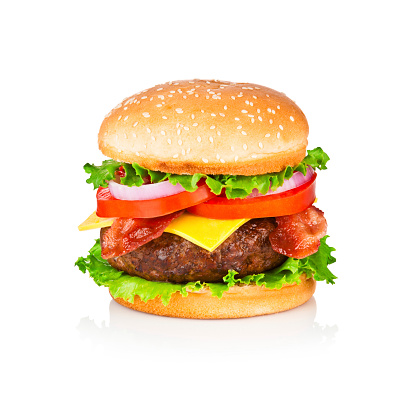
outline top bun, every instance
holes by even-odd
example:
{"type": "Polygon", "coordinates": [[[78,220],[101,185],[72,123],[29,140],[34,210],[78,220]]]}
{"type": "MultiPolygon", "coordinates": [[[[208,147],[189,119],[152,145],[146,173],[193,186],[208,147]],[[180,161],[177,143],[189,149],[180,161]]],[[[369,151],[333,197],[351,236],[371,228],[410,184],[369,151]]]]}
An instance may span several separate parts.
{"type": "Polygon", "coordinates": [[[282,171],[287,165],[295,166],[306,156],[307,137],[309,129],[306,117],[297,105],[284,94],[263,86],[247,83],[234,83],[225,81],[193,79],[160,84],[125,99],[106,116],[101,126],[98,137],[99,147],[103,154],[116,160],[129,163],[135,162],[148,169],[178,174],[227,174],[254,175],[282,171]]]}

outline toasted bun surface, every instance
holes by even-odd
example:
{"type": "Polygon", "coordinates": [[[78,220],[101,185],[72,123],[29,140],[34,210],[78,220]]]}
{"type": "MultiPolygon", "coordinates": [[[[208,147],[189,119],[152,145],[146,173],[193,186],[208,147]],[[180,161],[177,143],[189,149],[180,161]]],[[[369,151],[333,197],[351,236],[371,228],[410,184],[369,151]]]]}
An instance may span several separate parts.
{"type": "Polygon", "coordinates": [[[203,173],[208,174],[230,174],[253,175],[280,171],[289,165],[293,166],[299,163],[306,154],[308,124],[305,116],[298,106],[284,94],[263,86],[249,83],[233,83],[224,81],[195,79],[165,83],[143,91],[124,100],[107,115],[101,126],[98,137],[99,147],[103,154],[116,160],[130,163],[135,162],[148,169],[179,174],[203,173]]]}
{"type": "Polygon", "coordinates": [[[157,315],[182,318],[207,319],[241,318],[276,313],[294,308],[304,303],[311,298],[316,288],[316,281],[312,278],[306,279],[302,275],[300,284],[288,285],[278,290],[271,290],[256,285],[236,286],[230,288],[228,292],[224,293],[221,299],[212,296],[209,290],[205,290],[193,293],[189,292],[187,297],[183,297],[180,293],[174,293],[168,305],[164,306],[158,297],[145,303],[136,295],[133,304],[121,298],[114,298],[115,301],[124,306],[136,310],[157,315]]]}

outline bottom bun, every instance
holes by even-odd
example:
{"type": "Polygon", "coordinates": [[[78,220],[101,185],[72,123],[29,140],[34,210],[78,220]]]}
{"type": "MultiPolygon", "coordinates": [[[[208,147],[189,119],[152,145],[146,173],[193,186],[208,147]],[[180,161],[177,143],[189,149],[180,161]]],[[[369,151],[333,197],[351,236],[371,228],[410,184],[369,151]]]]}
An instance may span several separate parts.
{"type": "Polygon", "coordinates": [[[301,305],[311,298],[316,288],[316,281],[312,278],[307,279],[302,275],[300,284],[287,285],[280,289],[269,289],[256,285],[234,286],[224,293],[222,298],[213,297],[207,288],[197,292],[189,292],[187,297],[183,297],[180,293],[174,293],[168,305],[164,306],[159,297],[145,303],[136,295],[133,304],[121,298],[113,298],[119,304],[138,311],[157,315],[182,318],[207,319],[241,318],[275,313],[285,311],[301,305]]]}

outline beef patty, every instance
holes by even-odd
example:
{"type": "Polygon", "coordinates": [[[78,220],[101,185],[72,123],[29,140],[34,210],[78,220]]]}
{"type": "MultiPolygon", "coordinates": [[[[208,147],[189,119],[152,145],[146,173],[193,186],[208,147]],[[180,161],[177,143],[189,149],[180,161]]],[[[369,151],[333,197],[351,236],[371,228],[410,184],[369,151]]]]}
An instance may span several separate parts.
{"type": "MultiPolygon", "coordinates": [[[[153,240],[131,252],[121,256],[108,259],[109,263],[115,268],[124,271],[129,274],[141,277],[148,280],[178,283],[184,283],[192,281],[213,282],[222,282],[229,269],[237,271],[240,277],[252,274],[257,274],[280,265],[285,261],[286,257],[274,251],[271,246],[269,239],[269,235],[277,226],[274,218],[251,219],[237,230],[212,252],[206,250],[176,235],[164,232],[159,238],[153,240]]],[[[103,235],[108,228],[102,228],[101,233],[101,240],[103,235]]]]}

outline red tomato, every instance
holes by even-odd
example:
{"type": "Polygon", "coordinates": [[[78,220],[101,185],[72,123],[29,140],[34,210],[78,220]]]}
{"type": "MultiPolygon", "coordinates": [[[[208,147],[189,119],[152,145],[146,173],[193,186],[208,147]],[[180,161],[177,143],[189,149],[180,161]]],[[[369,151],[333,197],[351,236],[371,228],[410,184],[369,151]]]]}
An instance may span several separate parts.
{"type": "Polygon", "coordinates": [[[99,187],[97,194],[97,209],[96,214],[100,217],[113,217],[136,218],[149,218],[163,216],[206,201],[217,196],[210,191],[208,185],[203,182],[195,192],[191,192],[185,191],[181,193],[156,199],[130,201],[132,200],[120,200],[113,197],[108,188],[99,187]]]}
{"type": "Polygon", "coordinates": [[[315,199],[316,175],[315,172],[310,181],[294,189],[279,194],[257,197],[246,199],[228,199],[222,196],[213,198],[206,202],[194,206],[186,209],[191,213],[209,218],[218,219],[260,218],[265,217],[274,217],[294,214],[303,211],[312,205],[315,199]]]}

